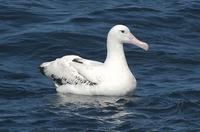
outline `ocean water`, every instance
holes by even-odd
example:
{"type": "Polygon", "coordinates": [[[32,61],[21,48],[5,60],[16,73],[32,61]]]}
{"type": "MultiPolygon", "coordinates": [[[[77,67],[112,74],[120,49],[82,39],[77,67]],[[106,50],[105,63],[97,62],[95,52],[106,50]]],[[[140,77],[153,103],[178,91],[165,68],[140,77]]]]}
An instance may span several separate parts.
{"type": "Polygon", "coordinates": [[[101,1],[87,0],[83,1],[79,0],[28,0],[1,0],[0,3],[0,110],[0,132],[10,132],[36,131],[40,132],[51,131],[114,131],[160,131],[195,132],[200,131],[200,25],[200,0],[171,0],[167,1],[159,0],[122,0],[118,1],[112,0],[105,0],[101,1]],[[128,63],[138,82],[137,89],[132,96],[111,97],[101,96],[85,96],[68,94],[63,96],[55,92],[55,88],[51,81],[46,78],[39,72],[38,67],[42,62],[50,61],[68,54],[76,54],[88,59],[94,59],[100,61],[104,61],[106,53],[106,37],[110,28],[117,24],[122,24],[127,25],[136,36],[150,45],[150,50],[146,52],[134,46],[125,45],[125,50],[128,63]]]}

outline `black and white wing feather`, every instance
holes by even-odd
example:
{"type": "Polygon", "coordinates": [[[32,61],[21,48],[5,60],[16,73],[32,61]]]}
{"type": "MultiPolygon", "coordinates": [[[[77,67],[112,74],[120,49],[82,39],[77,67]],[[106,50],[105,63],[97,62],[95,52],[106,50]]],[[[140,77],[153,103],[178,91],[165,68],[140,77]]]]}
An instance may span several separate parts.
{"type": "Polygon", "coordinates": [[[81,58],[81,57],[73,55],[68,55],[50,62],[46,62],[41,64],[40,67],[41,72],[45,75],[51,79],[52,79],[56,86],[59,86],[67,84],[75,85],[79,84],[90,85],[97,85],[100,81],[99,77],[98,72],[97,72],[103,63],[95,61],[93,61],[81,58]]]}

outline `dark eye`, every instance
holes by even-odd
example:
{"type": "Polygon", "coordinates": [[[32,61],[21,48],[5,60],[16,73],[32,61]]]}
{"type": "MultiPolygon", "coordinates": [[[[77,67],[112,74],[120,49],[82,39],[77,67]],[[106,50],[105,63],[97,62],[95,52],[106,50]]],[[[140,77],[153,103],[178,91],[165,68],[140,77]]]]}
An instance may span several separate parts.
{"type": "Polygon", "coordinates": [[[122,32],[120,33],[125,33],[125,31],[123,30],[119,30],[122,32]]]}

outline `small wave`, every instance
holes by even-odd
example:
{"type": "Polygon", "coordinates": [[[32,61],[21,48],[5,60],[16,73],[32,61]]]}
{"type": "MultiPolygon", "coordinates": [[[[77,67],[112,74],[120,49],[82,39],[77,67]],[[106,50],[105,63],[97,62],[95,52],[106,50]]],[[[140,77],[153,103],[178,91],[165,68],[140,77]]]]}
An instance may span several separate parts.
{"type": "Polygon", "coordinates": [[[86,23],[95,21],[96,20],[88,17],[75,17],[77,18],[73,18],[69,21],[71,22],[78,23],[84,23],[82,22],[86,23]]]}
{"type": "Polygon", "coordinates": [[[139,13],[144,12],[150,12],[154,13],[157,12],[161,12],[161,11],[156,9],[144,7],[138,7],[140,6],[136,7],[137,6],[133,7],[127,6],[129,7],[116,7],[111,9],[107,9],[107,11],[122,12],[141,12],[139,13]]]}

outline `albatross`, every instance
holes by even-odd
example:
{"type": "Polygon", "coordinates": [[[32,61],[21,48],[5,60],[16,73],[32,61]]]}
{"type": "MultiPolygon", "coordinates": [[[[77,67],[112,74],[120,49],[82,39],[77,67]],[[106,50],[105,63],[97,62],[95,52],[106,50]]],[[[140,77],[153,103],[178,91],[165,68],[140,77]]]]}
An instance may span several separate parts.
{"type": "Polygon", "coordinates": [[[53,81],[56,87],[56,91],[60,93],[66,93],[86,95],[95,95],[118,96],[122,96],[133,92],[136,88],[137,83],[135,78],[128,66],[123,48],[123,44],[126,43],[135,45],[147,51],[149,47],[148,44],[139,40],[132,34],[127,26],[121,25],[117,25],[112,27],[109,32],[107,36],[107,56],[104,62],[100,62],[92,60],[85,59],[79,56],[75,55],[67,55],[63,57],[50,62],[45,62],[40,65],[40,70],[42,73],[53,81]]]}

